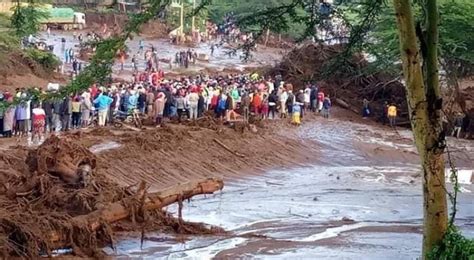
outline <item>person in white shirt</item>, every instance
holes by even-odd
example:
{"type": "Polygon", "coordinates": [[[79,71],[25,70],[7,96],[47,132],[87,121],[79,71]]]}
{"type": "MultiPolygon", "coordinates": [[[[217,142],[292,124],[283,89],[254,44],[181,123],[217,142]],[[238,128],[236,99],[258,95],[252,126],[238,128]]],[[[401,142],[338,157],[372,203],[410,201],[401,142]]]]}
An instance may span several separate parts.
{"type": "Polygon", "coordinates": [[[279,98],[280,106],[280,118],[286,118],[287,116],[287,112],[286,105],[288,97],[288,94],[286,90],[284,89],[283,88],[279,98]]]}
{"type": "Polygon", "coordinates": [[[311,90],[308,84],[306,88],[304,91],[304,110],[307,111],[309,109],[310,105],[310,96],[311,90]]]}
{"type": "Polygon", "coordinates": [[[192,120],[196,120],[198,116],[198,108],[199,96],[197,92],[197,89],[193,89],[189,94],[187,100],[189,108],[189,119],[192,120]]]}

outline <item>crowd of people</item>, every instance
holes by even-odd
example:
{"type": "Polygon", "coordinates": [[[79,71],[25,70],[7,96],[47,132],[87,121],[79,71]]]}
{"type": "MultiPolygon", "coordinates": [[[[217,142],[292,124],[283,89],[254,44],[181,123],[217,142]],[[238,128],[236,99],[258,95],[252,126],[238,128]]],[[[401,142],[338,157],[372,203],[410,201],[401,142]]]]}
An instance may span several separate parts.
{"type": "Polygon", "coordinates": [[[175,56],[175,64],[176,64],[181,67],[188,68],[190,63],[195,64],[197,60],[198,56],[196,52],[190,49],[186,50],[188,51],[181,51],[176,53],[175,56]]]}
{"type": "MultiPolygon", "coordinates": [[[[29,142],[41,141],[46,133],[64,131],[72,129],[87,128],[92,125],[105,126],[112,124],[120,116],[137,113],[152,120],[158,128],[164,121],[173,120],[180,122],[187,120],[196,120],[206,114],[213,115],[224,122],[241,121],[248,121],[251,116],[263,119],[286,119],[299,126],[306,113],[319,113],[325,118],[329,118],[332,104],[329,95],[315,83],[308,83],[302,88],[296,91],[291,84],[283,81],[281,76],[271,77],[262,77],[257,74],[238,74],[225,76],[216,76],[198,75],[171,80],[165,79],[163,72],[157,72],[153,70],[136,73],[133,82],[99,86],[95,84],[80,93],[75,93],[62,99],[44,100],[37,100],[38,90],[17,89],[14,93],[0,93],[0,101],[5,101],[11,105],[0,107],[0,134],[4,137],[17,137],[30,136],[29,142]]],[[[397,111],[395,104],[386,103],[382,120],[394,127],[397,111]]],[[[464,117],[457,116],[453,134],[458,137],[463,129],[464,117]]],[[[369,102],[364,100],[363,117],[370,116],[369,102]]],[[[43,90],[43,94],[59,91],[56,89],[43,90]]]]}
{"type": "MultiPolygon", "coordinates": [[[[8,102],[8,106],[0,106],[0,134],[4,137],[15,137],[31,136],[30,142],[41,141],[46,133],[64,131],[72,129],[87,128],[93,125],[101,127],[112,124],[118,116],[139,114],[150,119],[159,127],[164,121],[173,120],[180,122],[184,120],[195,120],[204,116],[207,112],[224,122],[239,120],[248,121],[251,116],[263,119],[288,119],[295,125],[299,125],[306,113],[319,113],[325,118],[329,118],[332,104],[329,95],[314,82],[309,83],[296,89],[291,83],[284,82],[281,76],[271,77],[263,77],[257,74],[238,74],[223,76],[198,75],[174,79],[166,79],[163,71],[159,69],[156,50],[145,51],[143,40],[140,44],[140,51],[144,51],[147,68],[142,72],[138,71],[137,65],[134,65],[133,81],[127,83],[111,84],[104,86],[93,85],[85,90],[60,99],[39,100],[37,93],[41,91],[45,94],[60,91],[56,88],[43,90],[39,89],[18,89],[13,93],[0,93],[0,101],[8,102]]],[[[397,108],[395,104],[385,102],[382,118],[383,123],[389,123],[393,128],[396,124],[397,108]]],[[[188,62],[197,59],[192,51],[176,53],[176,63],[186,67],[188,62]]],[[[368,100],[363,100],[362,117],[372,116],[368,100]]],[[[456,119],[456,124],[453,134],[459,137],[464,119],[456,119]]],[[[70,62],[75,54],[68,49],[65,53],[65,60],[70,62]]],[[[121,61],[123,66],[124,52],[121,61]]],[[[132,62],[137,59],[135,54],[132,62]]]]}
{"type": "MultiPolygon", "coordinates": [[[[38,100],[33,93],[40,90],[17,89],[15,93],[3,92],[1,99],[12,104],[0,111],[1,126],[0,133],[5,137],[20,136],[27,136],[31,131],[32,141],[43,138],[45,133],[90,127],[92,119],[96,121],[99,126],[105,126],[112,123],[118,115],[129,114],[136,111],[146,117],[151,118],[159,127],[166,120],[176,120],[180,123],[184,120],[196,120],[209,111],[222,121],[243,120],[248,120],[251,115],[265,119],[289,118],[294,124],[299,125],[305,113],[312,112],[320,112],[325,118],[329,117],[331,104],[330,98],[315,84],[309,84],[303,89],[293,93],[293,85],[283,82],[279,76],[275,78],[263,78],[256,74],[248,75],[243,74],[215,77],[200,75],[173,80],[166,80],[163,73],[145,72],[135,74],[134,82],[99,86],[95,84],[88,89],[62,99],[46,100],[38,100]]],[[[58,91],[53,89],[42,91],[45,93],[58,91]]]]}

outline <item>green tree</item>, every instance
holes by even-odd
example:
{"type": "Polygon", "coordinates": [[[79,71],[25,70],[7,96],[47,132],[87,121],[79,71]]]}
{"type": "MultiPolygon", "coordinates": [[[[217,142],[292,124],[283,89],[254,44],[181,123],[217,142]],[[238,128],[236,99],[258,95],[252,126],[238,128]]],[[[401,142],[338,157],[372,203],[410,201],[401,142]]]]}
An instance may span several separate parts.
{"type": "Polygon", "coordinates": [[[448,85],[455,92],[455,100],[464,112],[468,112],[466,106],[466,100],[461,94],[459,83],[460,79],[472,76],[474,75],[474,44],[474,1],[464,0],[459,0],[453,1],[445,0],[440,7],[441,22],[440,27],[440,45],[441,65],[446,74],[448,85]]]}
{"type": "MultiPolygon", "coordinates": [[[[357,20],[351,26],[348,47],[379,46],[376,53],[379,61],[383,61],[387,67],[395,67],[394,72],[398,72],[395,65],[401,59],[405,78],[410,117],[416,146],[420,156],[423,172],[424,221],[423,252],[423,258],[437,246],[443,244],[448,230],[448,213],[446,197],[444,153],[446,139],[441,120],[442,110],[442,100],[439,79],[439,60],[438,53],[440,46],[438,41],[455,43],[459,41],[469,44],[469,40],[460,35],[470,32],[467,28],[463,31],[457,31],[459,38],[449,41],[449,34],[443,34],[439,40],[439,32],[444,30],[438,28],[439,19],[438,4],[436,0],[425,0],[416,5],[410,0],[393,0],[394,9],[386,8],[383,0],[362,0],[358,1],[341,1],[344,5],[357,8],[348,12],[354,16],[343,16],[348,20],[357,20]],[[385,14],[385,18],[391,18],[381,23],[377,19],[380,13],[385,14]],[[390,30],[380,30],[370,34],[370,31],[378,27],[388,29],[391,24],[390,30]],[[388,56],[388,61],[382,59],[388,56]]],[[[297,14],[295,10],[301,8],[307,11],[308,1],[300,0],[294,0],[290,3],[268,8],[240,18],[240,24],[259,26],[263,28],[271,27],[281,30],[288,30],[288,23],[292,21],[304,21],[306,34],[311,34],[315,25],[325,21],[316,17],[310,12],[302,16],[297,14]]],[[[472,23],[470,16],[458,12],[455,20],[465,20],[472,23]]],[[[446,60],[453,54],[458,56],[457,60],[467,61],[460,54],[445,52],[446,60]]],[[[454,24],[447,23],[445,29],[450,31],[459,30],[454,24]]],[[[448,46],[446,50],[453,50],[448,46]]]]}
{"type": "Polygon", "coordinates": [[[41,9],[39,5],[32,1],[29,2],[28,5],[21,5],[20,1],[17,0],[15,7],[13,9],[13,13],[11,17],[11,25],[15,30],[17,37],[24,37],[30,35],[36,35],[40,27],[42,20],[48,18],[48,13],[41,9]]]}
{"type": "MultiPolygon", "coordinates": [[[[445,72],[447,77],[452,79],[449,83],[452,87],[460,77],[466,77],[474,75],[474,48],[468,46],[474,46],[474,5],[474,1],[464,0],[442,0],[439,7],[440,15],[439,31],[440,31],[439,43],[440,57],[442,68],[445,72]]],[[[377,69],[397,75],[401,73],[401,68],[398,64],[400,60],[398,36],[396,25],[395,14],[392,8],[385,6],[375,18],[376,22],[367,39],[364,43],[363,50],[377,59],[371,65],[377,69]]],[[[421,23],[421,10],[416,5],[414,9],[415,15],[415,24],[421,23]]],[[[353,20],[356,22],[363,18],[357,17],[353,20]]]]}
{"type": "Polygon", "coordinates": [[[279,21],[275,23],[275,20],[265,20],[269,22],[273,21],[272,25],[277,26],[274,28],[270,28],[271,31],[282,33],[295,38],[299,38],[304,34],[306,26],[302,23],[302,17],[303,17],[309,14],[303,8],[308,0],[301,1],[285,0],[247,1],[249,0],[213,0],[211,5],[208,6],[210,20],[216,23],[220,23],[225,15],[232,12],[238,19],[243,30],[256,32],[265,30],[273,26],[265,25],[265,21],[259,22],[253,22],[253,20],[262,17],[268,18],[268,15],[260,15],[268,10],[271,11],[275,11],[273,19],[278,19],[279,21]],[[283,6],[293,6],[295,7],[287,10],[288,12],[276,11],[283,6]],[[294,20],[289,16],[293,16],[294,20]],[[283,27],[279,28],[281,24],[283,27]]]}

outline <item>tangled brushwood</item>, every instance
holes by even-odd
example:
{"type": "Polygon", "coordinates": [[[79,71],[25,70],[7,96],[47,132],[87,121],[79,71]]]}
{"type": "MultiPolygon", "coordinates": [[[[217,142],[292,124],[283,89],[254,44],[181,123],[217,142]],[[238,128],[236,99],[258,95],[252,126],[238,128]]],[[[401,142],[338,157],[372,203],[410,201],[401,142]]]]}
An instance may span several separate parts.
{"type": "MultiPolygon", "coordinates": [[[[96,157],[86,148],[68,138],[60,138],[53,136],[36,149],[28,152],[26,161],[22,161],[21,155],[3,155],[0,163],[3,169],[10,169],[0,171],[0,180],[3,184],[0,191],[0,251],[4,258],[15,256],[31,258],[42,256],[51,256],[56,248],[70,248],[77,255],[97,256],[104,245],[113,245],[114,230],[159,230],[168,229],[183,233],[199,233],[220,232],[221,230],[204,228],[202,225],[186,223],[169,215],[160,209],[164,206],[186,199],[201,192],[206,193],[206,187],[200,184],[198,192],[177,192],[176,196],[171,192],[160,193],[163,197],[157,197],[163,204],[151,203],[146,200],[153,194],[148,194],[145,182],[133,187],[121,187],[96,170],[97,166],[96,157]]],[[[222,188],[218,181],[218,185],[207,190],[222,188]]]]}
{"type": "Polygon", "coordinates": [[[342,44],[332,45],[313,43],[308,43],[289,52],[277,66],[268,72],[272,75],[280,74],[286,82],[292,83],[297,90],[303,88],[307,82],[318,82],[319,87],[326,93],[331,95],[331,98],[340,105],[357,113],[361,113],[362,109],[363,99],[370,101],[372,112],[377,115],[382,114],[385,101],[397,104],[400,112],[401,121],[408,121],[407,105],[404,86],[399,82],[400,78],[391,76],[387,74],[378,72],[374,73],[369,73],[369,64],[364,56],[358,54],[348,55],[345,52],[347,47],[342,44]],[[337,102],[340,100],[344,102],[337,102]]]}

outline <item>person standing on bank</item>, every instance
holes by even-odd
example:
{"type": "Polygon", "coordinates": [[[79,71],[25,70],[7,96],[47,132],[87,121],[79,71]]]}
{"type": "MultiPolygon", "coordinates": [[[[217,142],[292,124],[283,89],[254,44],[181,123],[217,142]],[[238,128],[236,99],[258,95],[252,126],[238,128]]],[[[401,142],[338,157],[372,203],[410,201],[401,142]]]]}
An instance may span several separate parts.
{"type": "Polygon", "coordinates": [[[393,102],[388,108],[387,114],[389,121],[389,123],[391,127],[395,127],[397,114],[397,108],[393,102]]]}

